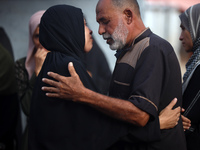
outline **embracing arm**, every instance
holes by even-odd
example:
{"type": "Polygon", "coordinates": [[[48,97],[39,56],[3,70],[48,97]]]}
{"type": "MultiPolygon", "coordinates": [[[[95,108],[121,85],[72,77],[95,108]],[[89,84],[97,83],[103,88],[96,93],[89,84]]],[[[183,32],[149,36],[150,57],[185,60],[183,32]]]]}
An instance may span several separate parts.
{"type": "Polygon", "coordinates": [[[54,87],[43,87],[42,90],[47,91],[51,92],[50,93],[46,93],[47,96],[60,98],[68,100],[72,100],[75,102],[85,103],[112,117],[121,120],[140,126],[145,126],[149,119],[149,114],[143,111],[136,107],[130,102],[125,100],[109,97],[92,91],[84,87],[77,73],[76,73],[72,63],[69,63],[69,71],[71,75],[71,77],[67,77],[61,76],[55,73],[51,72],[47,74],[52,77],[58,81],[58,82],[51,80],[47,79],[43,79],[43,82],[49,84],[54,87]]]}
{"type": "Polygon", "coordinates": [[[78,99],[77,102],[83,102],[88,104],[96,108],[102,112],[110,116],[133,124],[139,126],[145,126],[149,119],[149,115],[145,112],[136,107],[130,102],[125,100],[114,98],[109,97],[92,91],[88,89],[84,88],[83,93],[78,99]]]}
{"type": "MultiPolygon", "coordinates": [[[[145,112],[141,110],[128,101],[123,100],[119,99],[113,98],[96,93],[90,90],[86,89],[85,93],[81,96],[81,98],[80,102],[84,102],[85,103],[90,104],[100,110],[106,114],[111,116],[128,122],[139,126],[145,126],[149,119],[149,115],[145,112]]],[[[174,128],[178,123],[180,116],[180,106],[174,109],[173,108],[177,101],[175,97],[167,107],[161,111],[159,115],[160,129],[167,129],[174,128]]]]}
{"type": "MultiPolygon", "coordinates": [[[[104,113],[114,118],[118,119],[140,126],[145,126],[149,119],[149,114],[143,111],[135,106],[130,102],[125,100],[109,97],[92,91],[84,87],[82,83],[79,78],[78,74],[76,73],[72,64],[73,63],[69,63],[69,71],[71,75],[71,77],[65,77],[55,73],[51,72],[47,74],[52,77],[58,81],[58,82],[48,79],[44,78],[43,81],[44,82],[54,87],[42,87],[42,90],[47,91],[46,95],[50,97],[55,97],[68,100],[73,100],[74,102],[78,102],[85,103],[94,107],[104,113]]],[[[176,104],[177,100],[178,99],[174,99],[160,114],[159,116],[160,124],[160,129],[167,129],[172,128],[176,126],[179,119],[180,113],[180,107],[175,108],[177,109],[172,109],[175,104],[176,104]]]]}

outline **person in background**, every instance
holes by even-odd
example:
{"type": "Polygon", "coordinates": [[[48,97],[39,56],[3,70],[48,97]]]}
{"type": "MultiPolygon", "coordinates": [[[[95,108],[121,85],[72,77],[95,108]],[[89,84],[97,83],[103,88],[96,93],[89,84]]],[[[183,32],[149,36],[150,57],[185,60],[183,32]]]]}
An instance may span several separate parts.
{"type": "MultiPolygon", "coordinates": [[[[88,105],[105,114],[122,122],[126,122],[129,126],[129,134],[110,147],[110,149],[116,150],[135,149],[148,149],[169,150],[186,149],[184,133],[181,119],[176,121],[177,125],[173,128],[162,130],[163,128],[159,115],[163,109],[167,106],[174,97],[178,97],[177,106],[181,106],[182,102],[181,83],[181,78],[180,67],[177,58],[173,49],[169,43],[156,35],[152,33],[150,29],[145,27],[141,18],[138,4],[136,0],[99,0],[96,9],[96,18],[99,25],[99,32],[110,46],[110,48],[117,51],[116,55],[117,59],[115,68],[112,77],[108,96],[103,95],[89,89],[82,84],[78,75],[74,69],[72,63],[69,63],[68,68],[72,77],[65,77],[51,72],[47,74],[56,80],[43,79],[44,82],[54,87],[43,86],[43,90],[49,92],[45,94],[50,97],[61,98],[74,103],[81,103],[88,105]]],[[[180,112],[180,107],[178,111],[180,112]]]]}
{"type": "Polygon", "coordinates": [[[0,123],[0,150],[16,150],[18,147],[19,142],[16,138],[16,131],[18,126],[19,120],[19,104],[17,92],[15,74],[13,57],[11,55],[8,50],[6,50],[0,43],[0,123]]]}
{"type": "Polygon", "coordinates": [[[5,31],[3,27],[0,27],[0,42],[5,49],[9,51],[14,61],[14,56],[12,46],[10,40],[5,31]]]}
{"type": "Polygon", "coordinates": [[[22,150],[27,150],[28,148],[28,121],[30,110],[30,106],[32,93],[36,78],[38,75],[40,71],[45,58],[48,51],[42,47],[42,46],[39,41],[39,28],[40,20],[42,16],[45,11],[44,10],[40,10],[33,14],[30,19],[29,24],[29,42],[27,56],[20,59],[16,61],[15,66],[17,83],[18,87],[18,93],[23,112],[27,118],[27,121],[25,129],[23,133],[22,142],[22,150]]]}
{"type": "Polygon", "coordinates": [[[184,108],[182,117],[183,121],[183,125],[184,127],[187,145],[187,149],[190,150],[196,150],[200,149],[200,108],[199,110],[200,104],[200,79],[199,81],[200,73],[200,3],[199,3],[195,5],[194,5],[189,8],[179,16],[181,21],[181,25],[180,26],[182,30],[179,40],[183,42],[182,43],[183,47],[187,53],[192,53],[192,55],[189,59],[186,65],[186,71],[183,77],[182,94],[183,92],[183,108],[184,108]]]}

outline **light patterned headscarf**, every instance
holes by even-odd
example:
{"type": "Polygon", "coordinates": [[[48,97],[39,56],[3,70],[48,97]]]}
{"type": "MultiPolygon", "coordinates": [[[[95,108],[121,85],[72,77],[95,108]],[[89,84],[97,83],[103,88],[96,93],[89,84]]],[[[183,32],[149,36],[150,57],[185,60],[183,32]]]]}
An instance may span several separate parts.
{"type": "Polygon", "coordinates": [[[197,62],[200,61],[200,3],[195,5],[194,5],[189,8],[183,13],[179,16],[182,24],[190,33],[193,43],[193,49],[192,47],[193,54],[190,58],[186,65],[186,72],[183,77],[183,79],[184,83],[186,79],[187,79],[194,67],[197,62]]]}
{"type": "Polygon", "coordinates": [[[33,35],[36,29],[40,23],[40,20],[45,11],[44,10],[40,10],[42,11],[39,11],[33,14],[30,19],[29,24],[29,43],[27,55],[25,65],[27,71],[29,76],[29,80],[30,79],[34,71],[35,67],[35,62],[33,53],[35,46],[33,40],[33,35]]]}

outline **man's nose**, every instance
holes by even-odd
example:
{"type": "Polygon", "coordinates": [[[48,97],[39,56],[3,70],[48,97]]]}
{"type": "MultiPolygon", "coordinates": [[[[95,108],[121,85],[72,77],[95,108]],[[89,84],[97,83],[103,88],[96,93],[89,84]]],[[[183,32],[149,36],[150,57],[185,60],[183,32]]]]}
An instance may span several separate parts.
{"type": "Polygon", "coordinates": [[[98,33],[101,35],[105,33],[105,27],[103,25],[99,25],[99,28],[98,33]]]}

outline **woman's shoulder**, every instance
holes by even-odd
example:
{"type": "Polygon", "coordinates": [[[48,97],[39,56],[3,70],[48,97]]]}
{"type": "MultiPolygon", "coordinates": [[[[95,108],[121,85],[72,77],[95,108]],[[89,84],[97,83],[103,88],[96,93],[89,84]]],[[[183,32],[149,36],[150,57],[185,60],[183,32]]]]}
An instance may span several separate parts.
{"type": "Polygon", "coordinates": [[[75,58],[72,56],[67,55],[62,53],[56,52],[52,52],[48,54],[46,59],[45,62],[45,68],[47,69],[51,69],[52,71],[56,71],[56,72],[64,75],[65,73],[66,75],[66,70],[68,73],[68,66],[69,62],[72,62],[74,64],[75,68],[76,69],[80,71],[81,70],[83,71],[85,69],[84,64],[82,61],[76,58],[75,58]]]}
{"type": "Polygon", "coordinates": [[[27,57],[23,57],[19,59],[17,59],[15,63],[20,64],[25,64],[26,58],[27,57]]]}
{"type": "Polygon", "coordinates": [[[21,59],[16,60],[15,65],[15,69],[21,69],[26,70],[25,67],[25,65],[26,57],[22,57],[24,58],[19,58],[21,59]]]}
{"type": "Polygon", "coordinates": [[[197,88],[198,86],[200,90],[200,79],[199,81],[200,73],[200,65],[198,65],[195,70],[191,78],[189,83],[191,88],[192,86],[193,88],[196,87],[197,88]]]}
{"type": "Polygon", "coordinates": [[[200,73],[200,63],[196,68],[192,77],[193,78],[197,78],[199,81],[200,73]]]}

